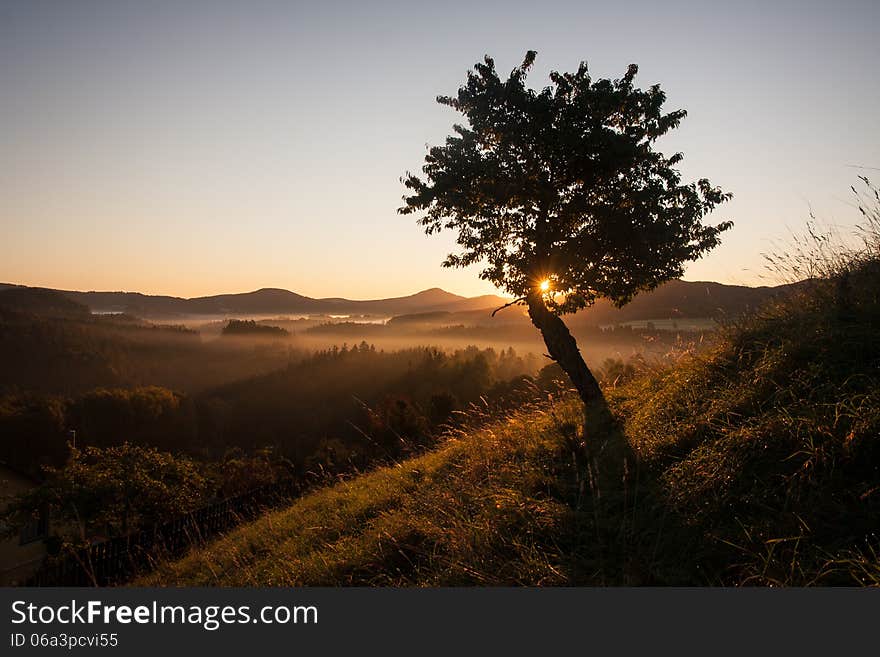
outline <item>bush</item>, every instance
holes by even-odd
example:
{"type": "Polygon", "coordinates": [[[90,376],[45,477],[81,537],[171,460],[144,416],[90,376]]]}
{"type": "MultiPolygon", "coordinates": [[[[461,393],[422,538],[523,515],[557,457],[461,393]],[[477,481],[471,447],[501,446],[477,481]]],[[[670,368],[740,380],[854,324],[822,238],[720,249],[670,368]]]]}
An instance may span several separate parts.
{"type": "Polygon", "coordinates": [[[193,510],[206,502],[208,483],[199,466],[190,459],[158,450],[126,444],[106,448],[88,447],[81,449],[71,448],[67,463],[61,468],[47,468],[47,479],[45,483],[19,500],[8,512],[14,519],[28,516],[36,509],[48,509],[55,524],[76,538],[91,538],[95,536],[123,534],[193,510]]]}

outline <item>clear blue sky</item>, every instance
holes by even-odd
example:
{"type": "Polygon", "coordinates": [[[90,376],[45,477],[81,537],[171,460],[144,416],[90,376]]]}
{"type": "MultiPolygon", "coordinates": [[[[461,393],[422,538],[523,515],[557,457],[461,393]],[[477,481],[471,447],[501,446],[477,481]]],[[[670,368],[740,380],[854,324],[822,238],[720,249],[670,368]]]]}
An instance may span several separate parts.
{"type": "Polygon", "coordinates": [[[452,245],[452,236],[425,237],[411,218],[396,215],[403,191],[398,177],[421,166],[426,144],[440,143],[459,116],[434,102],[435,95],[453,93],[473,64],[488,52],[504,73],[519,63],[528,48],[539,51],[530,84],[543,88],[548,70],[570,70],[587,59],[594,77],[619,77],[631,61],[640,65],[639,85],[662,84],[670,109],[686,107],[690,116],[659,147],[686,153],[681,169],[687,178],[706,177],[736,195],[712,220],[734,219],[724,245],[688,269],[686,278],[759,285],[763,252],[805,222],[811,207],[821,219],[846,226],[855,221],[847,193],[861,171],[847,165],[880,166],[879,2],[550,2],[165,2],[0,0],[0,281],[80,289],[122,289],[189,296],[274,286],[314,296],[381,297],[437,286],[468,295],[492,291],[472,270],[446,271],[438,265],[452,245]]]}

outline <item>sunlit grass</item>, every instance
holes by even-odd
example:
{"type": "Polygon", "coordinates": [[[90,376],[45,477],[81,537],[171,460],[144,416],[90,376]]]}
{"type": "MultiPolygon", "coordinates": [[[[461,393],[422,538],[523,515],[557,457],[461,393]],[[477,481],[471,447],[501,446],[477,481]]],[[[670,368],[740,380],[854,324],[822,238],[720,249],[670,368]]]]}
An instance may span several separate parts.
{"type": "Polygon", "coordinates": [[[413,585],[565,583],[567,578],[561,571],[564,554],[547,548],[546,538],[562,531],[571,507],[554,496],[560,486],[560,423],[577,420],[577,404],[565,403],[549,407],[538,406],[514,413],[490,427],[448,439],[445,445],[432,453],[340,483],[300,499],[286,510],[270,513],[177,562],[163,565],[140,584],[232,585],[335,585],[358,584],[413,585]]]}

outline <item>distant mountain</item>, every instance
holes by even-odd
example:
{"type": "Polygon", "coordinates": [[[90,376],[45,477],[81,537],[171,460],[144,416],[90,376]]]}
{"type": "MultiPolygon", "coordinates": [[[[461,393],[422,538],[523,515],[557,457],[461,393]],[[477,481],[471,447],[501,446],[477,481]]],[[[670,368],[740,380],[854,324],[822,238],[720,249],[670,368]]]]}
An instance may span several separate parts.
{"type": "MultiPolygon", "coordinates": [[[[188,298],[147,295],[134,292],[61,291],[0,284],[0,294],[22,295],[23,303],[36,294],[28,303],[37,303],[36,296],[50,293],[89,308],[93,312],[119,312],[143,318],[169,319],[198,316],[271,315],[277,314],[374,315],[396,317],[396,323],[490,325],[526,321],[523,307],[507,309],[491,319],[491,311],[504,305],[508,300],[493,294],[469,298],[453,294],[438,288],[432,288],[408,296],[374,300],[351,300],[343,298],[310,298],[285,289],[265,288],[251,292],[188,298]]],[[[787,290],[792,286],[764,287],[735,286],[712,282],[692,282],[673,280],[652,291],[637,295],[633,301],[619,309],[604,300],[566,320],[573,328],[579,325],[612,324],[631,321],[660,319],[732,317],[763,303],[769,298],[787,290]]]]}
{"type": "MultiPolygon", "coordinates": [[[[565,321],[573,330],[580,327],[650,320],[711,318],[716,319],[736,317],[750,309],[758,307],[774,296],[785,293],[797,285],[750,287],[729,285],[713,282],[693,282],[674,280],[662,285],[652,291],[639,294],[628,304],[621,308],[617,308],[606,300],[602,300],[572,316],[567,316],[565,321]]],[[[484,309],[474,309],[457,311],[408,313],[394,317],[389,323],[395,326],[497,326],[508,324],[529,324],[525,306],[515,306],[502,311],[494,317],[484,309]]]]}
{"type": "Polygon", "coordinates": [[[655,319],[714,318],[734,317],[763,304],[770,298],[790,290],[793,285],[750,287],[724,284],[713,282],[695,282],[672,280],[651,291],[639,294],[628,304],[618,309],[606,300],[600,300],[590,308],[578,313],[576,321],[593,324],[606,324],[655,319]]]}
{"type": "MultiPolygon", "coordinates": [[[[315,299],[282,289],[265,288],[251,292],[188,298],[144,294],[135,292],[81,291],[51,291],[65,299],[100,313],[124,313],[138,317],[169,319],[198,316],[297,314],[372,315],[394,316],[399,314],[442,311],[456,312],[498,307],[506,303],[505,299],[492,295],[469,298],[453,294],[438,288],[429,289],[409,296],[374,300],[352,300],[341,298],[315,299]]],[[[16,290],[34,290],[39,289],[0,283],[0,293],[16,290]]]]}

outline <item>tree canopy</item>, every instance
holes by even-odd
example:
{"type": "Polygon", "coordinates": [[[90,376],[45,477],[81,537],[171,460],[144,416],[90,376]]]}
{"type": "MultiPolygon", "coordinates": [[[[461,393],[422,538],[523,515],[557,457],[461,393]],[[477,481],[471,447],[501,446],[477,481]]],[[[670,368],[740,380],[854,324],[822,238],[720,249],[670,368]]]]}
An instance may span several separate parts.
{"type": "Polygon", "coordinates": [[[425,211],[419,222],[429,235],[443,229],[456,230],[461,252],[450,254],[442,265],[455,268],[485,262],[481,277],[520,299],[540,290],[548,309],[557,314],[577,311],[603,296],[622,306],[636,293],[682,275],[684,262],[695,260],[719,243],[719,234],[733,225],[728,221],[709,226],[702,223],[703,216],[731,197],[705,179],[686,185],[675,167],[683,159],[680,153],[667,157],[654,148],[657,139],[681,123],[685,110],[662,111],[666,96],[657,84],[644,91],[633,86],[638,67],[631,64],[620,80],[592,79],[584,62],[575,73],[550,73],[551,85],[537,91],[526,87],[526,78],[537,54],[531,50],[505,81],[498,76],[491,56],[477,64],[455,96],[439,96],[437,101],[462,113],[467,124],[456,124],[444,145],[429,148],[420,177],[408,172],[402,180],[410,192],[399,212],[406,214],[425,211]]]}

